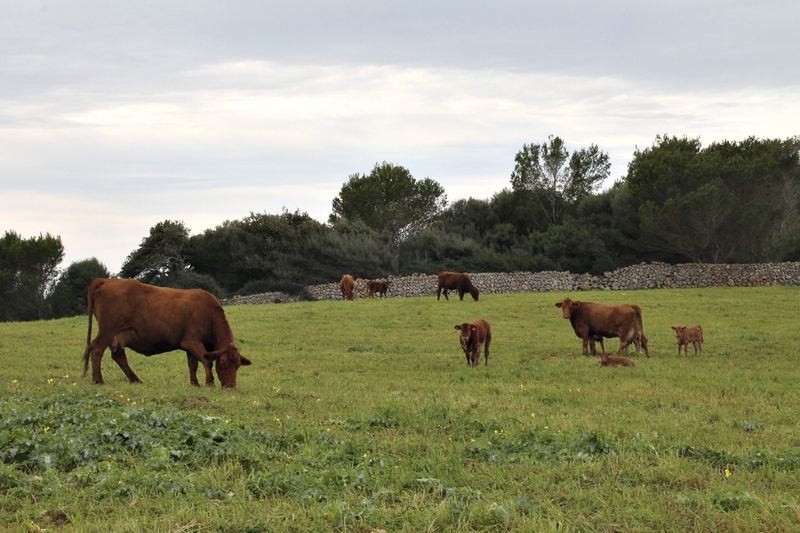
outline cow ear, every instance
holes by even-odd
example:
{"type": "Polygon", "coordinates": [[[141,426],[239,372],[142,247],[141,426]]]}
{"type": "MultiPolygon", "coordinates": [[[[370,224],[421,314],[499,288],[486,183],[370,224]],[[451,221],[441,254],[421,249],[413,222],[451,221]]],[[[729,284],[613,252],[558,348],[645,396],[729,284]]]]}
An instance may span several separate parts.
{"type": "Polygon", "coordinates": [[[245,356],[241,356],[241,365],[246,366],[248,366],[252,364],[252,362],[246,357],[245,356]]]}
{"type": "Polygon", "coordinates": [[[459,330],[461,330],[461,325],[455,325],[454,329],[459,330]]]}
{"type": "Polygon", "coordinates": [[[556,304],[555,302],[555,307],[561,308],[562,306],[562,302],[557,302],[556,304]]]}
{"type": "Polygon", "coordinates": [[[670,328],[675,331],[676,331],[680,328],[673,326],[670,328]]]}

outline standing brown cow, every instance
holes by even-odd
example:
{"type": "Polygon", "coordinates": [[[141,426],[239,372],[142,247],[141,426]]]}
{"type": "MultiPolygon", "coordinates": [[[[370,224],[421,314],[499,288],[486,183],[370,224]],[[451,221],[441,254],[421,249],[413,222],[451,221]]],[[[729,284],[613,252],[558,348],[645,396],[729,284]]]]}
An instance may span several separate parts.
{"type": "Polygon", "coordinates": [[[339,283],[339,287],[341,291],[343,299],[348,300],[353,300],[354,296],[355,281],[353,277],[348,274],[344,274],[339,283]]]}
{"type": "Polygon", "coordinates": [[[626,351],[629,345],[633,343],[638,354],[640,347],[644,349],[645,354],[649,357],[648,342],[643,330],[641,308],[636,305],[609,305],[576,301],[566,298],[562,302],[558,302],[554,305],[562,309],[564,319],[569,319],[576,335],[583,340],[583,355],[589,355],[589,348],[591,344],[591,355],[596,355],[594,343],[598,338],[613,338],[618,337],[620,341],[619,353],[626,351]]]}
{"type": "Polygon", "coordinates": [[[457,290],[461,301],[463,300],[465,292],[469,292],[476,302],[479,298],[479,291],[472,283],[466,273],[460,273],[443,271],[438,274],[437,299],[439,301],[442,291],[447,301],[449,300],[448,295],[449,290],[457,290]]]}
{"type": "Polygon", "coordinates": [[[391,282],[387,280],[368,280],[366,283],[368,297],[373,298],[376,292],[381,296],[379,297],[385,297],[391,282]]]}
{"type": "Polygon", "coordinates": [[[699,350],[702,355],[704,338],[702,326],[698,325],[693,327],[677,326],[670,327],[675,332],[678,348],[678,356],[681,352],[681,347],[683,347],[686,356],[688,356],[688,344],[692,344],[694,349],[694,353],[696,356],[699,350]]]}
{"type": "Polygon", "coordinates": [[[203,363],[206,375],[206,385],[213,385],[212,365],[216,362],[216,372],[223,387],[235,388],[239,366],[251,364],[250,360],[240,354],[220,303],[212,294],[200,289],[176,289],[153,286],[130,279],[94,279],[88,290],[88,319],[87,344],[83,359],[83,376],[87,373],[91,355],[93,383],[102,384],[101,362],[105,349],[110,347],[112,357],[132,383],[142,382],[129,366],[124,348],[128,347],[147,356],[180,349],[186,351],[191,385],[198,385],[196,374],[199,363],[203,363]],[[93,314],[98,324],[97,337],[90,342],[93,314]]]}
{"type": "Polygon", "coordinates": [[[461,346],[465,354],[468,365],[474,367],[479,366],[480,347],[484,345],[484,351],[485,365],[488,367],[489,349],[492,338],[491,329],[489,323],[481,318],[471,323],[464,323],[459,325],[455,325],[455,329],[459,331],[459,338],[461,346]]]}

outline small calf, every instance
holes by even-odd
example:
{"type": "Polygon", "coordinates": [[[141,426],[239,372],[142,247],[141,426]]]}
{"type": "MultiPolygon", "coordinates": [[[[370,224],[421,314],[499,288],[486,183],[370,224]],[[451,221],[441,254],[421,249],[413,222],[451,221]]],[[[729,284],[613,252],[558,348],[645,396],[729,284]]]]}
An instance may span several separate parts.
{"type": "Polygon", "coordinates": [[[391,285],[391,281],[373,280],[369,280],[366,282],[366,286],[368,293],[368,297],[373,298],[376,292],[378,293],[380,297],[385,297],[390,285],[391,285]]]}
{"type": "Polygon", "coordinates": [[[627,357],[617,356],[612,356],[606,353],[602,353],[600,356],[600,366],[628,366],[632,367],[635,366],[635,362],[627,357]]]}
{"type": "Polygon", "coordinates": [[[461,346],[465,354],[468,365],[474,367],[479,366],[479,354],[481,345],[484,345],[484,351],[485,365],[488,367],[489,349],[492,338],[491,329],[489,323],[481,318],[471,323],[463,323],[459,325],[455,325],[455,329],[459,331],[459,338],[461,346]]]}
{"type": "Polygon", "coordinates": [[[698,351],[702,354],[703,349],[702,347],[704,340],[702,326],[698,325],[693,327],[679,326],[670,327],[675,332],[678,348],[678,356],[681,352],[681,347],[683,347],[685,355],[688,356],[688,345],[690,342],[693,346],[695,355],[697,355],[698,351]]]}

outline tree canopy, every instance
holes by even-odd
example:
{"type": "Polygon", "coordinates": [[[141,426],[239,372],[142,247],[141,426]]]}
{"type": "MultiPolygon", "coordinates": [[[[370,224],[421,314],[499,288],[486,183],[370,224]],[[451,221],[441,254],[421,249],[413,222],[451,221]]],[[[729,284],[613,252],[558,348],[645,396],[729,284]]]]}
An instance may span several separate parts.
{"type": "Polygon", "coordinates": [[[96,257],[85,260],[74,262],[62,273],[48,298],[50,316],[55,317],[73,316],[87,313],[87,290],[92,280],[96,278],[106,278],[111,276],[108,270],[96,257]]]}
{"type": "Polygon", "coordinates": [[[653,146],[635,152],[625,180],[627,191],[619,208],[624,211],[621,228],[647,257],[669,261],[743,262],[783,260],[798,251],[800,222],[800,138],[793,138],[785,140],[748,138],[743,141],[714,143],[704,149],[698,139],[658,136],[653,146]]]}
{"type": "Polygon", "coordinates": [[[334,224],[343,221],[351,222],[360,221],[374,230],[387,233],[394,244],[423,228],[446,207],[447,201],[444,189],[440,184],[429,178],[418,180],[413,177],[408,169],[401,166],[384,162],[376,165],[368,175],[353,174],[342,187],[338,196],[332,201],[332,213],[328,221],[334,224]]]}
{"type": "Polygon", "coordinates": [[[57,268],[63,257],[64,251],[60,237],[47,234],[25,239],[15,232],[7,230],[0,240],[0,306],[0,320],[33,320],[43,318],[47,315],[46,297],[58,273],[57,268]]]}
{"type": "Polygon", "coordinates": [[[135,278],[148,283],[156,282],[160,278],[164,278],[188,270],[190,266],[186,255],[190,232],[183,222],[166,220],[157,224],[150,229],[148,236],[143,239],[139,247],[129,254],[122,266],[120,273],[121,277],[135,278]]]}
{"type": "Polygon", "coordinates": [[[578,200],[595,192],[609,175],[610,164],[608,155],[593,144],[588,147],[579,149],[570,154],[563,140],[557,136],[550,135],[545,143],[537,144],[533,143],[525,144],[515,157],[515,167],[511,175],[512,190],[529,190],[536,193],[543,215],[550,225],[561,223],[565,206],[574,205],[578,200]]]}

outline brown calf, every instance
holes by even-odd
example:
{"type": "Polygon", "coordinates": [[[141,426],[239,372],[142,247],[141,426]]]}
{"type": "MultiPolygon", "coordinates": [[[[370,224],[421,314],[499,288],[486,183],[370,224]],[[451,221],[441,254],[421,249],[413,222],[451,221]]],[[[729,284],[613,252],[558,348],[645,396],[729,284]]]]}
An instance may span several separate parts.
{"type": "Polygon", "coordinates": [[[631,367],[635,366],[635,362],[629,358],[618,356],[612,356],[606,353],[602,353],[600,356],[600,366],[629,366],[631,367]]]}
{"type": "Polygon", "coordinates": [[[693,346],[695,355],[697,355],[698,351],[702,354],[703,348],[702,346],[704,341],[702,326],[698,325],[693,327],[677,326],[670,327],[675,332],[678,348],[678,356],[681,352],[681,347],[683,347],[686,356],[688,356],[688,345],[690,342],[693,346]]]}
{"type": "Polygon", "coordinates": [[[339,287],[341,291],[343,299],[348,300],[353,300],[354,296],[355,281],[353,277],[348,274],[344,274],[339,283],[339,287]]]}
{"type": "Polygon", "coordinates": [[[489,349],[492,338],[491,329],[489,323],[481,318],[471,323],[463,323],[459,325],[455,325],[455,329],[459,331],[459,338],[461,346],[465,354],[468,365],[474,367],[479,366],[480,345],[484,345],[484,351],[485,365],[488,367],[489,349]]]}
{"type": "Polygon", "coordinates": [[[471,282],[467,274],[445,271],[438,273],[437,298],[438,301],[442,292],[447,300],[449,300],[448,295],[449,290],[457,290],[459,295],[460,300],[463,300],[465,292],[469,292],[476,302],[479,298],[479,291],[471,282]]]}
{"type": "Polygon", "coordinates": [[[368,291],[368,297],[373,298],[376,292],[382,297],[385,297],[389,287],[392,281],[368,280],[366,283],[367,293],[368,291]]]}

